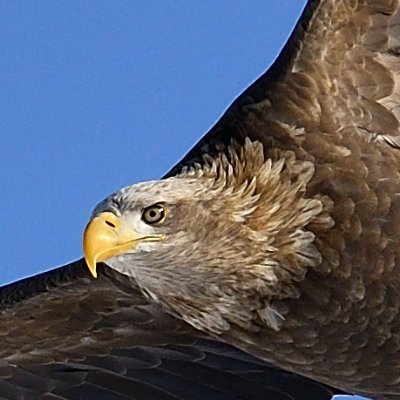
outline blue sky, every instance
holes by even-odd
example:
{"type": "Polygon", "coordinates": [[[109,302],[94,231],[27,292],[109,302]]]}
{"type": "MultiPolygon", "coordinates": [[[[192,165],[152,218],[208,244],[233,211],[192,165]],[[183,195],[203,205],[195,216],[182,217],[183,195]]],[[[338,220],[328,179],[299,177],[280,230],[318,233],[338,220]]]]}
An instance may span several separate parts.
{"type": "Polygon", "coordinates": [[[81,235],[92,209],[98,201],[119,188],[135,182],[161,177],[214,123],[231,102],[270,65],[286,40],[306,0],[230,1],[95,1],[20,1],[0,2],[0,158],[0,207],[2,255],[1,284],[35,274],[81,257],[81,235]]]}

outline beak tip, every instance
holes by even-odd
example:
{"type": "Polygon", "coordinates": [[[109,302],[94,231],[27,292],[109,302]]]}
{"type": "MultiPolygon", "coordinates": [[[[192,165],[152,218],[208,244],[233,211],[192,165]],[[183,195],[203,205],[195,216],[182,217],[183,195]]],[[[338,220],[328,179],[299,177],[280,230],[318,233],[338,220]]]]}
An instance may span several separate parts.
{"type": "Polygon", "coordinates": [[[86,263],[88,268],[90,272],[94,279],[98,277],[96,265],[96,262],[92,263],[93,262],[88,262],[88,260],[86,260],[86,263]]]}

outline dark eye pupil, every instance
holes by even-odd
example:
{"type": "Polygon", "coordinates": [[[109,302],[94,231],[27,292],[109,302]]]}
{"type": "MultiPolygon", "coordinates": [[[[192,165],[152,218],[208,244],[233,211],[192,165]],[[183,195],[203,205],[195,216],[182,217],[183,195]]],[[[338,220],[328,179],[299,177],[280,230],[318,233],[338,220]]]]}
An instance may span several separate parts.
{"type": "Polygon", "coordinates": [[[149,216],[152,218],[155,218],[157,214],[156,211],[152,210],[149,212],[149,216]]]}

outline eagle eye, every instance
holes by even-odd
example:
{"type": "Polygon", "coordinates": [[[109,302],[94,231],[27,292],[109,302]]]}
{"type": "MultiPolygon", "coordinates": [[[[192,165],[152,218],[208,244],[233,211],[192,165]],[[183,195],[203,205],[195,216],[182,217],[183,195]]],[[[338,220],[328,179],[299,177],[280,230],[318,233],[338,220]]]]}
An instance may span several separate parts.
{"type": "Polygon", "coordinates": [[[158,223],[163,222],[165,218],[165,210],[163,206],[159,204],[155,204],[144,209],[142,215],[142,217],[143,221],[150,225],[158,223]]]}

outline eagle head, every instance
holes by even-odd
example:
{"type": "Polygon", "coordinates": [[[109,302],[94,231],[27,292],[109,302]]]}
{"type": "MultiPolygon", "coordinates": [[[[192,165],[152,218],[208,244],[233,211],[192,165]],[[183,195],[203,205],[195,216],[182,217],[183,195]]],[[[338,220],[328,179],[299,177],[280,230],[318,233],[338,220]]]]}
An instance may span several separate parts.
{"type": "Polygon", "coordinates": [[[273,300],[296,295],[296,283],[303,279],[308,269],[316,266],[320,261],[320,255],[314,241],[313,225],[330,224],[321,200],[307,196],[307,185],[314,173],[313,164],[307,161],[298,161],[292,152],[283,152],[272,158],[265,159],[262,144],[247,139],[241,147],[235,142],[213,157],[205,155],[202,163],[183,169],[181,173],[168,179],[139,183],[122,189],[108,197],[96,206],[84,234],[84,253],[89,268],[96,277],[96,263],[104,262],[110,267],[134,279],[144,294],[173,314],[182,318],[198,329],[218,334],[227,331],[233,325],[256,331],[260,325],[268,325],[275,330],[280,328],[284,317],[272,307],[273,300]]]}

